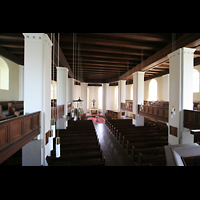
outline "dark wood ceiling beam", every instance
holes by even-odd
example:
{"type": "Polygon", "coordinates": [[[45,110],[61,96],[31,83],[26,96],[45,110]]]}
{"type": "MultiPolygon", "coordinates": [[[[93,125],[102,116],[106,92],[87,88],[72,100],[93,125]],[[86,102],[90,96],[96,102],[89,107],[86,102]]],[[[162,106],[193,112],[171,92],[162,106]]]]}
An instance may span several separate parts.
{"type": "MultiPolygon", "coordinates": [[[[165,71],[163,69],[155,68],[148,70],[151,71],[159,71],[157,72],[161,71],[165,71]]],[[[146,70],[146,72],[147,72],[147,71],[146,70]]]]}
{"type": "Polygon", "coordinates": [[[22,33],[1,33],[0,35],[0,39],[7,40],[23,40],[23,36],[22,33]]]}
{"type": "MultiPolygon", "coordinates": [[[[114,70],[101,70],[93,69],[92,72],[95,73],[120,73],[118,71],[114,70]]],[[[87,69],[86,70],[84,69],[82,70],[80,70],[76,73],[80,73],[85,72],[89,73],[92,71],[87,69]]],[[[122,72],[121,70],[120,72],[122,72]]]]}
{"type": "MultiPolygon", "coordinates": [[[[106,46],[119,47],[135,49],[152,50],[157,50],[161,48],[158,45],[154,44],[150,44],[143,42],[138,42],[134,41],[134,42],[129,41],[111,40],[106,39],[94,38],[83,37],[77,36],[77,43],[86,44],[92,44],[106,46]]],[[[73,37],[71,36],[63,35],[62,37],[62,41],[71,42],[73,41],[73,37]]]]}
{"type": "MultiPolygon", "coordinates": [[[[128,61],[126,60],[133,61],[141,61],[141,55],[138,56],[130,55],[131,56],[122,54],[119,56],[118,54],[114,54],[108,53],[110,54],[99,52],[95,52],[97,53],[91,52],[87,52],[86,50],[86,52],[82,50],[81,53],[81,57],[96,58],[101,58],[110,59],[121,60],[128,61]]],[[[67,58],[71,56],[73,56],[73,52],[68,50],[63,50],[63,52],[67,58]]]]}
{"type": "Polygon", "coordinates": [[[89,66],[84,66],[77,68],[75,68],[76,71],[81,70],[103,70],[103,71],[108,70],[115,71],[113,70],[117,71],[120,70],[121,71],[125,71],[127,70],[123,68],[109,67],[110,68],[106,67],[105,67],[91,66],[93,65],[89,66]]]}
{"type": "MultiPolygon", "coordinates": [[[[102,58],[102,59],[91,58],[81,57],[82,62],[88,62],[103,63],[107,63],[118,64],[127,65],[128,62],[129,64],[130,65],[134,65],[139,63],[137,62],[129,61],[131,62],[117,60],[105,59],[102,58]]],[[[73,57],[68,58],[70,57],[67,58],[68,62],[73,62],[73,57]]]]}
{"type": "Polygon", "coordinates": [[[174,44],[170,43],[172,44],[167,45],[167,46],[145,60],[141,63],[136,66],[121,76],[120,75],[120,80],[126,80],[130,75],[131,74],[137,71],[147,71],[150,69],[160,65],[165,62],[169,60],[167,55],[173,51],[174,51],[177,49],[184,47],[194,48],[200,45],[200,33],[186,33],[177,40],[176,41],[176,45],[174,49],[172,50],[174,44]]]}
{"type": "Polygon", "coordinates": [[[82,67],[83,65],[88,66],[86,65],[90,66],[88,65],[103,67],[111,67],[126,68],[127,70],[127,66],[125,65],[112,64],[98,63],[94,63],[82,62],[82,67]]]}
{"type": "Polygon", "coordinates": [[[24,46],[24,41],[10,41],[0,40],[0,46],[4,47],[13,48],[22,48],[23,50],[24,46]]]}
{"type": "MultiPolygon", "coordinates": [[[[148,50],[141,51],[141,49],[131,49],[111,47],[103,47],[95,45],[81,45],[81,47],[80,49],[82,54],[82,51],[93,52],[114,54],[118,54],[123,55],[123,54],[128,55],[139,56],[143,55],[144,56],[150,56],[152,55],[152,51],[148,50]]],[[[64,49],[73,51],[73,46],[65,43],[61,43],[61,47],[64,51],[64,49]]],[[[155,53],[155,50],[154,51],[155,53]]]]}
{"type": "MultiPolygon", "coordinates": [[[[65,56],[62,51],[61,47],[59,45],[59,65],[60,67],[64,67],[68,68],[69,72],[68,73],[71,78],[73,78],[73,72],[65,56]]],[[[57,66],[58,66],[58,43],[56,39],[55,40],[55,46],[54,50],[55,48],[55,52],[54,65],[57,66]]],[[[51,34],[49,32],[48,34],[49,38],[51,38],[51,34]]],[[[83,81],[82,79],[81,81],[83,81]]],[[[53,61],[53,58],[52,59],[53,61]]]]}
{"type": "Polygon", "coordinates": [[[13,54],[8,51],[2,47],[0,47],[0,55],[1,55],[10,60],[18,64],[23,65],[24,63],[23,59],[21,59],[17,57],[13,54]]]}
{"type": "Polygon", "coordinates": [[[170,42],[171,40],[171,38],[165,38],[167,37],[163,34],[141,33],[91,33],[93,34],[101,36],[101,35],[106,36],[108,36],[122,38],[136,40],[152,41],[157,42],[170,42]]]}
{"type": "Polygon", "coordinates": [[[169,74],[169,69],[168,69],[164,70],[164,71],[157,74],[154,74],[150,76],[144,78],[145,81],[155,78],[165,75],[165,74],[169,74]]]}

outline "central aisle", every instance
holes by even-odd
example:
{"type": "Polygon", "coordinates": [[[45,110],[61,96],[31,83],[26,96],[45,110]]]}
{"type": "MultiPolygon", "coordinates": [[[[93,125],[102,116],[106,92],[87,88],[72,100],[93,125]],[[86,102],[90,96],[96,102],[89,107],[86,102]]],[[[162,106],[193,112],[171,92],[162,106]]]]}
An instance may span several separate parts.
{"type": "Polygon", "coordinates": [[[98,135],[99,141],[101,145],[101,148],[105,157],[105,166],[134,166],[134,165],[133,161],[131,161],[127,154],[124,151],[120,145],[115,139],[109,131],[105,124],[103,123],[99,123],[101,124],[94,124],[96,131],[98,135]]]}

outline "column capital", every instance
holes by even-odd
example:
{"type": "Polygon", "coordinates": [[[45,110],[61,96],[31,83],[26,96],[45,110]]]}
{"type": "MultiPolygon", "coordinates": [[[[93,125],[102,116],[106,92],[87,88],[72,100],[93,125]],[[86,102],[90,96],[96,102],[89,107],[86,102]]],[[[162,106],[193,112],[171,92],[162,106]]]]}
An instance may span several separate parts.
{"type": "Polygon", "coordinates": [[[180,56],[178,55],[182,53],[185,54],[195,54],[193,53],[197,50],[193,48],[182,47],[184,48],[180,48],[173,52],[169,54],[168,55],[169,59],[172,59],[173,57],[180,56]]]}
{"type": "Polygon", "coordinates": [[[64,67],[57,67],[59,66],[56,67],[57,71],[63,71],[68,72],[70,70],[68,68],[64,67]]]}
{"type": "Polygon", "coordinates": [[[48,35],[43,33],[23,33],[24,37],[25,40],[29,40],[42,41],[42,39],[44,43],[45,42],[50,46],[52,46],[53,45],[48,35]]]}
{"type": "Polygon", "coordinates": [[[146,73],[142,71],[137,71],[133,73],[133,76],[137,74],[138,75],[144,75],[146,73]]]}
{"type": "Polygon", "coordinates": [[[24,69],[24,65],[19,65],[20,70],[21,69],[24,69]]]}
{"type": "Polygon", "coordinates": [[[169,74],[166,74],[161,77],[164,77],[162,78],[169,77],[169,74]]]}
{"type": "Polygon", "coordinates": [[[120,80],[117,82],[126,82],[126,80],[120,80]]]}
{"type": "Polygon", "coordinates": [[[81,85],[88,85],[88,83],[82,82],[81,85]]]}

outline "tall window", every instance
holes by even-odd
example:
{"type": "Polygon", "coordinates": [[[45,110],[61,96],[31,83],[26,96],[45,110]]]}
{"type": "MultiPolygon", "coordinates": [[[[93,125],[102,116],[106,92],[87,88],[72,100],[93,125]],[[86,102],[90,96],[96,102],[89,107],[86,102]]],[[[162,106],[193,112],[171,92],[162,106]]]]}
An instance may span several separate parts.
{"type": "Polygon", "coordinates": [[[0,89],[5,90],[9,90],[9,68],[6,62],[0,57],[0,89]]]}
{"type": "Polygon", "coordinates": [[[98,108],[101,109],[102,109],[102,87],[99,87],[98,92],[98,108]]]}
{"type": "Polygon", "coordinates": [[[154,79],[152,79],[149,84],[149,101],[157,101],[157,81],[154,79]]]}
{"type": "Polygon", "coordinates": [[[118,110],[118,86],[116,86],[115,89],[115,95],[114,93],[115,101],[114,102],[115,110],[118,110]]]}
{"type": "Polygon", "coordinates": [[[193,92],[195,93],[199,92],[199,72],[195,69],[193,69],[193,92]]]}

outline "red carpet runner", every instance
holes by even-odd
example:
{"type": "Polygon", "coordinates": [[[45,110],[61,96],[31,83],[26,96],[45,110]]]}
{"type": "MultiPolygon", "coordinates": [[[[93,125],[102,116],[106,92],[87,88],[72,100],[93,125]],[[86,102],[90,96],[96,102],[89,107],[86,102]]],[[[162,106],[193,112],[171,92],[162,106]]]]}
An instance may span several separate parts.
{"type": "Polygon", "coordinates": [[[98,121],[100,122],[96,122],[96,117],[88,117],[87,120],[93,120],[93,122],[94,124],[99,123],[105,123],[105,119],[101,117],[98,117],[98,121]]]}

